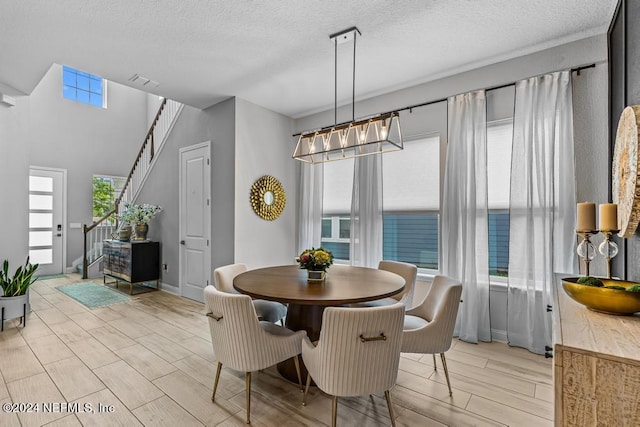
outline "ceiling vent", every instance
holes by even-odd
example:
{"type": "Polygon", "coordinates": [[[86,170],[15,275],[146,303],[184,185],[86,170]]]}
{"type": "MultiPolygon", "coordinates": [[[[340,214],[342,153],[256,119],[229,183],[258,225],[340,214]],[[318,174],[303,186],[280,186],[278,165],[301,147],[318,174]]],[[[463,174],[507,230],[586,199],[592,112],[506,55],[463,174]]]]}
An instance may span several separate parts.
{"type": "Polygon", "coordinates": [[[148,87],[158,87],[159,83],[148,78],[141,76],[138,74],[134,74],[131,78],[127,79],[131,82],[139,86],[148,87]]]}

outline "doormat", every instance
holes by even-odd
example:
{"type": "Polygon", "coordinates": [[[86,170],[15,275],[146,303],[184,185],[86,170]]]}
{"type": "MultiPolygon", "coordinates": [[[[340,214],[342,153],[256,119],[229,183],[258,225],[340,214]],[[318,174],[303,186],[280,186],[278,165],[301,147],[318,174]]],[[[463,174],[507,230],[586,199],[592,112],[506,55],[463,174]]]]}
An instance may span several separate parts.
{"type": "Polygon", "coordinates": [[[132,298],[119,292],[112,290],[105,286],[99,285],[92,282],[86,282],[77,284],[59,286],[55,288],[91,309],[105,307],[111,305],[130,301],[132,298]]]}

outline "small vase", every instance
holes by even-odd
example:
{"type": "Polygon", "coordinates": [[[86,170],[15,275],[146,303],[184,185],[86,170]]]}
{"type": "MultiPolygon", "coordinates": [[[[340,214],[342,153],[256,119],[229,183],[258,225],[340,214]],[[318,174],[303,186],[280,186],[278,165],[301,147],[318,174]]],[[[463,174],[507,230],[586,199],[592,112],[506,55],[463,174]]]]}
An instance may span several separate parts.
{"type": "Polygon", "coordinates": [[[148,224],[144,223],[137,223],[135,227],[135,240],[142,241],[146,240],[147,238],[148,228],[148,224]]]}
{"type": "Polygon", "coordinates": [[[123,241],[129,241],[131,237],[132,229],[130,225],[128,224],[124,224],[118,231],[118,240],[123,241]]]}
{"type": "Polygon", "coordinates": [[[320,271],[311,270],[307,270],[308,281],[311,282],[321,282],[325,280],[325,271],[319,270],[320,271]]]}

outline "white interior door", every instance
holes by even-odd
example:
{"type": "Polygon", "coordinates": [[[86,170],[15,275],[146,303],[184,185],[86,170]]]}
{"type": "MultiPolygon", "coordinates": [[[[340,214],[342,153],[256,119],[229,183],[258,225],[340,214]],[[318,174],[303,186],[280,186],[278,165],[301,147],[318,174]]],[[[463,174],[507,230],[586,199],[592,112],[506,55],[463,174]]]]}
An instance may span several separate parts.
{"type": "Polygon", "coordinates": [[[50,275],[63,273],[65,258],[65,234],[66,230],[64,214],[65,205],[64,201],[66,181],[66,170],[31,167],[29,175],[29,252],[30,262],[40,264],[37,275],[50,275]]]}
{"type": "Polygon", "coordinates": [[[210,225],[211,221],[210,207],[210,142],[200,144],[180,149],[180,205],[179,209],[180,227],[180,287],[182,296],[202,302],[204,287],[208,285],[211,275],[210,225]]]}

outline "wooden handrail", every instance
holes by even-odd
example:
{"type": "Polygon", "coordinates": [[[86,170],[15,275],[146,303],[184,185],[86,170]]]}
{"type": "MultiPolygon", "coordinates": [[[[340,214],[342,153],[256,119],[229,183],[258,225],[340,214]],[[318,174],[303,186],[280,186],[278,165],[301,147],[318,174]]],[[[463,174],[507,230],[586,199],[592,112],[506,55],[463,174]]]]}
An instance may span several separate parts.
{"type": "Polygon", "coordinates": [[[116,206],[120,203],[124,194],[126,190],[129,185],[136,168],[144,152],[147,143],[150,137],[153,138],[153,132],[155,128],[161,114],[167,102],[167,98],[164,98],[152,123],[149,130],[146,135],[143,143],[138,153],[128,176],[122,189],[121,193],[116,200],[116,206]]]}
{"type": "MultiPolygon", "coordinates": [[[[117,209],[114,209],[110,211],[97,221],[93,222],[92,224],[88,226],[86,224],[82,226],[84,226],[84,230],[85,234],[97,227],[100,224],[108,219],[108,218],[117,213],[117,209]]],[[[116,224],[117,227],[117,222],[116,224]]],[[[117,217],[116,220],[117,221],[117,217]]]]}
{"type": "Polygon", "coordinates": [[[142,145],[137,155],[120,193],[114,203],[115,208],[90,225],[83,224],[83,278],[87,278],[88,261],[87,258],[87,234],[93,230],[102,223],[113,216],[115,219],[115,227],[118,227],[118,215],[120,205],[127,189],[131,183],[134,173],[144,154],[145,148],[150,141],[151,146],[150,151],[149,161],[153,160],[155,153],[154,131],[162,113],[167,103],[167,99],[164,98],[157,112],[145,137],[142,145]]]}

